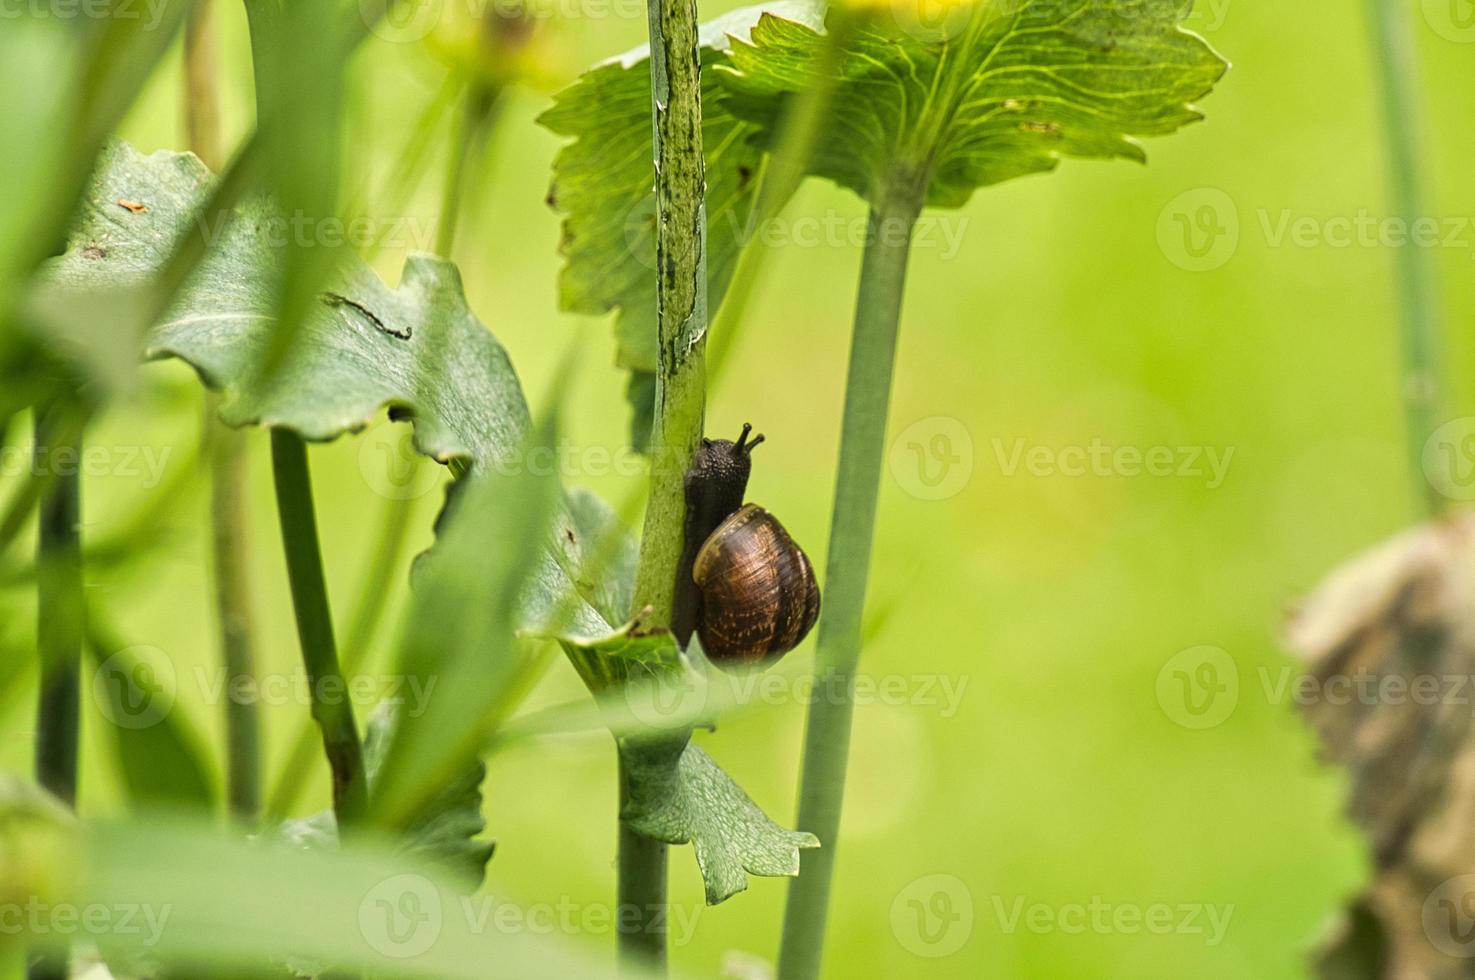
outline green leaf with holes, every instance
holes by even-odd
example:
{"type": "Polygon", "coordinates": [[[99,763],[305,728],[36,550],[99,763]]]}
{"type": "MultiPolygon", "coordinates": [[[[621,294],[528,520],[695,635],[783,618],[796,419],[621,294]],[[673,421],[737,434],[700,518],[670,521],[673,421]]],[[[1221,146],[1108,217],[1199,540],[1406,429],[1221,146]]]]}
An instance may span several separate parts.
{"type": "MultiPolygon", "coordinates": [[[[111,296],[131,294],[161,271],[181,233],[207,235],[209,250],[163,318],[144,338],[122,338],[150,358],[178,357],[193,365],[207,385],[225,392],[221,415],[228,424],[290,427],[310,441],[324,441],[365,428],[386,408],[413,423],[415,447],[425,455],[473,469],[494,464],[520,449],[529,429],[529,414],[518,379],[502,346],[468,308],[456,266],[432,256],[411,255],[397,288],[389,288],[363,261],[353,257],[336,270],[307,317],[297,325],[291,354],[269,378],[257,370],[273,339],[285,244],[299,237],[329,234],[330,228],[287,220],[266,198],[252,198],[214,224],[196,217],[214,178],[193,155],[161,151],[147,156],[120,142],[106,152],[66,252],[47,266],[41,308],[73,310],[89,302],[103,309],[111,296]]],[[[92,342],[93,329],[72,336],[79,346],[92,342]]]]}
{"type": "MultiPolygon", "coordinates": [[[[1180,26],[1193,5],[1179,0],[978,0],[927,24],[896,11],[871,14],[847,31],[837,69],[839,81],[809,168],[877,204],[897,182],[925,182],[927,205],[960,208],[977,188],[1057,167],[1062,157],[1146,159],[1138,137],[1167,135],[1202,117],[1191,103],[1210,91],[1228,66],[1205,41],[1180,26]]],[[[748,39],[735,41],[729,60],[713,69],[725,78],[725,109],[757,127],[756,142],[771,149],[786,100],[820,80],[827,38],[810,26],[771,17],[761,20],[748,39]]]]}
{"type": "MultiPolygon", "coordinates": [[[[632,443],[643,448],[648,440],[657,359],[655,221],[651,88],[648,47],[642,47],[595,67],[562,92],[538,121],[554,133],[573,138],[557,155],[548,203],[564,214],[561,251],[566,260],[559,281],[560,304],[569,312],[597,315],[616,311],[617,363],[632,371],[629,396],[634,415],[632,443]]],[[[764,11],[819,27],[824,5],[806,0],[788,0],[740,9],[703,25],[703,137],[707,167],[707,249],[709,306],[715,311],[730,282],[741,250],[754,232],[750,220],[764,166],[764,153],[750,142],[755,128],[725,111],[723,87],[712,69],[726,62],[733,36],[746,37],[764,11]]]]}

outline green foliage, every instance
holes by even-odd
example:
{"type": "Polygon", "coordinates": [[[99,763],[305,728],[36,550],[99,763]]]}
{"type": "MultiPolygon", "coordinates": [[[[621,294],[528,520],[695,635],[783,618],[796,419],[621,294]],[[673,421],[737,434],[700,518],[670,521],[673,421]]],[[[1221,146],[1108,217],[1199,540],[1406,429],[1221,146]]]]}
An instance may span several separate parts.
{"type": "MultiPolygon", "coordinates": [[[[207,235],[209,250],[161,321],[149,330],[145,343],[148,357],[180,357],[194,366],[208,386],[224,391],[221,419],[234,426],[258,424],[291,428],[310,441],[325,441],[365,427],[386,407],[414,423],[417,449],[443,462],[482,465],[512,453],[528,430],[528,415],[515,374],[501,346],[467,308],[455,266],[420,254],[409,259],[399,289],[390,289],[360,260],[341,269],[298,324],[292,357],[273,373],[264,375],[259,368],[272,345],[283,254],[279,242],[294,236],[293,224],[264,198],[252,198],[216,224],[197,221],[212,179],[194,156],[164,151],[145,156],[125,144],[115,144],[104,158],[67,252],[48,266],[45,295],[112,297],[149,281],[167,263],[179,234],[207,235]],[[144,206],[137,212],[119,204],[120,199],[144,206]]],[[[108,321],[95,321],[73,346],[87,349],[105,339],[108,321]]],[[[112,338],[108,361],[118,370],[116,352],[138,350],[140,338],[112,338]]]]}
{"type": "Polygon", "coordinates": [[[146,660],[138,648],[124,644],[102,621],[101,610],[94,604],[86,611],[86,646],[96,670],[83,674],[92,680],[89,695],[106,699],[100,720],[114,743],[125,790],[134,809],[140,812],[165,808],[210,811],[220,795],[210,775],[211,763],[200,735],[181,712],[172,711],[173,692],[157,688],[156,665],[146,660]]]}
{"type": "MultiPolygon", "coordinates": [[[[1186,6],[1178,0],[1004,0],[961,6],[937,28],[902,30],[896,20],[878,18],[851,34],[837,69],[841,80],[811,162],[811,172],[838,182],[876,206],[894,181],[924,181],[929,205],[959,208],[977,188],[1020,176],[1053,170],[1064,156],[1145,160],[1145,152],[1133,137],[1166,135],[1202,117],[1189,103],[1208,93],[1227,66],[1202,39],[1179,27],[1186,6]]],[[[757,126],[756,141],[771,147],[786,100],[816,82],[826,40],[808,26],[766,16],[754,29],[751,42],[736,41],[729,64],[715,69],[728,77],[729,111],[757,126]]]]}
{"type": "MultiPolygon", "coordinates": [[[[808,171],[848,187],[874,205],[893,181],[925,183],[928,205],[960,208],[978,187],[1056,168],[1063,156],[1146,160],[1137,137],[1165,135],[1201,117],[1190,103],[1208,92],[1227,66],[1202,39],[1180,28],[1184,5],[1172,0],[1006,0],[958,6],[937,28],[924,28],[885,13],[834,13],[859,21],[846,26],[839,59],[827,58],[823,4],[782,2],[743,8],[702,27],[709,306],[720,307],[742,251],[761,229],[753,227],[759,180],[782,133],[783,114],[799,93],[822,84],[822,72],[835,71],[839,79],[815,140],[808,171]]],[[[592,315],[616,311],[617,362],[631,374],[632,443],[647,444],[656,365],[654,203],[651,187],[647,52],[643,47],[594,68],[561,94],[539,122],[573,141],[558,153],[549,201],[564,214],[560,300],[564,309],[592,315]]]]}
{"type": "MultiPolygon", "coordinates": [[[[633,444],[643,448],[648,444],[657,365],[656,288],[656,208],[652,185],[651,78],[647,45],[596,66],[560,94],[538,121],[557,134],[574,138],[557,155],[549,203],[565,215],[561,251],[567,261],[560,274],[560,305],[568,311],[596,315],[616,311],[617,363],[632,371],[633,444]]],[[[819,26],[822,5],[803,0],[780,0],[776,3],[744,8],[705,24],[701,31],[703,75],[703,139],[707,169],[707,261],[709,306],[717,308],[731,281],[740,252],[753,231],[749,224],[764,167],[763,152],[751,143],[755,128],[728,113],[716,66],[727,63],[734,36],[746,36],[766,10],[819,26]]]]}
{"type": "Polygon", "coordinates": [[[226,836],[207,823],[160,820],[147,823],[104,823],[88,828],[83,837],[86,873],[70,900],[139,909],[138,928],[108,935],[108,952],[141,954],[160,961],[192,965],[191,975],[219,975],[236,968],[261,976],[264,962],[330,964],[342,969],[398,977],[463,978],[551,976],[610,977],[614,971],[591,956],[539,930],[490,928],[477,914],[495,915],[494,905],[461,898],[463,884],[427,867],[408,874],[391,840],[354,840],[342,848],[306,848],[272,840],[247,841],[226,836]]]}
{"type": "MultiPolygon", "coordinates": [[[[397,852],[410,854],[412,868],[424,867],[428,861],[452,877],[468,893],[473,892],[483,879],[485,867],[494,850],[494,844],[477,839],[486,826],[482,811],[481,784],[485,776],[485,765],[477,760],[441,787],[438,792],[397,838],[397,852]]],[[[364,760],[372,792],[377,786],[378,778],[400,723],[404,705],[386,701],[378,707],[365,725],[364,760]]],[[[276,830],[276,836],[288,844],[306,847],[333,847],[340,843],[333,811],[326,810],[310,817],[287,821],[276,830]]]]}
{"type": "Polygon", "coordinates": [[[799,874],[799,849],[819,847],[819,842],[812,834],[787,830],[774,823],[722,769],[695,744],[626,739],[620,746],[631,779],[632,793],[621,816],[625,823],[645,836],[671,844],[692,843],[704,881],[707,904],[717,904],[746,889],[748,874],[791,877],[799,874]]]}

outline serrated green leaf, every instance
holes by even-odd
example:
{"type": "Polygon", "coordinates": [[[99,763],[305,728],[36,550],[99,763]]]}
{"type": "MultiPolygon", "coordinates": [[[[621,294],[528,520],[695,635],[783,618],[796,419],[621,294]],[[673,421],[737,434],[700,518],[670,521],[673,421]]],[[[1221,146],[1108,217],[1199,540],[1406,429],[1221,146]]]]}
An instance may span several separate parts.
{"type": "MultiPolygon", "coordinates": [[[[1192,6],[1179,0],[977,0],[931,28],[879,13],[851,34],[839,63],[840,82],[809,168],[877,204],[897,181],[925,181],[929,206],[961,207],[977,188],[1023,175],[1054,170],[1063,156],[1144,160],[1146,155],[1135,137],[1166,135],[1202,117],[1190,103],[1209,92],[1228,66],[1202,39],[1179,26],[1192,6]]],[[[728,62],[713,69],[725,78],[728,110],[758,127],[754,140],[771,149],[786,98],[816,83],[826,39],[810,27],[767,16],[755,28],[749,41],[737,40],[728,62]]]]}
{"type": "Polygon", "coordinates": [[[799,850],[821,846],[813,834],[788,830],[774,823],[722,769],[695,744],[657,743],[623,740],[620,749],[631,778],[631,794],[621,819],[641,835],[672,844],[692,843],[704,879],[707,904],[715,905],[746,889],[748,873],[763,876],[797,876],[800,867],[799,850]]]}
{"type": "Polygon", "coordinates": [[[706,679],[694,670],[668,630],[642,631],[634,622],[601,636],[563,636],[560,643],[599,703],[607,724],[617,735],[617,743],[629,782],[629,798],[620,818],[637,833],[670,844],[693,844],[708,904],[717,904],[747,888],[747,875],[792,876],[799,874],[799,849],[820,846],[814,835],[785,829],[770,819],[715,762],[690,740],[693,724],[703,720],[708,690],[706,679]]]}
{"type": "MultiPolygon", "coordinates": [[[[655,214],[650,72],[647,46],[597,66],[557,96],[555,105],[539,117],[540,123],[557,134],[574,138],[556,157],[549,203],[565,215],[561,251],[567,260],[560,274],[560,304],[570,312],[599,315],[616,310],[617,363],[633,372],[630,399],[635,413],[634,444],[643,449],[647,442],[654,385],[645,378],[657,369],[655,214]]],[[[739,253],[754,231],[749,227],[763,166],[763,153],[749,142],[754,128],[724,110],[724,93],[712,69],[726,61],[732,35],[745,37],[765,10],[819,27],[824,5],[806,0],[782,1],[734,11],[701,27],[703,70],[703,138],[707,168],[707,256],[709,306],[717,308],[732,278],[739,253]]]]}

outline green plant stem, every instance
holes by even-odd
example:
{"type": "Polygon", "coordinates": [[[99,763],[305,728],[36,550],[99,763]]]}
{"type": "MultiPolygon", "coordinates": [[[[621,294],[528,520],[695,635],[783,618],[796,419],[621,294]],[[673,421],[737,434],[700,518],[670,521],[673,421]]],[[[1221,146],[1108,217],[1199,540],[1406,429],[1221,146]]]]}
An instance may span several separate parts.
{"type": "MultiPolygon", "coordinates": [[[[671,623],[678,566],[682,555],[685,517],[684,477],[702,437],[705,406],[705,353],[707,328],[705,174],[702,140],[700,57],[695,0],[648,0],[657,230],[657,305],[659,360],[652,441],[651,483],[635,586],[635,610],[649,609],[649,623],[671,623]]],[[[623,961],[664,972],[665,964],[666,845],[642,838],[620,823],[618,907],[635,910],[619,933],[623,961]]],[[[622,802],[630,790],[622,761],[620,776],[622,802]]]]}
{"type": "MultiPolygon", "coordinates": [[[[35,768],[38,782],[60,800],[75,808],[77,798],[80,716],[80,665],[83,631],[83,589],[80,532],[80,478],[75,469],[48,476],[40,494],[37,557],[37,639],[40,658],[35,750],[35,768]]],[[[80,433],[64,405],[55,404],[38,411],[35,427],[35,449],[38,470],[65,452],[80,460],[82,452],[80,433]]],[[[27,974],[34,980],[50,980],[67,976],[65,944],[55,944],[39,950],[27,974]]]]}
{"type": "Polygon", "coordinates": [[[339,666],[324,575],[305,443],[296,433],[274,428],[271,434],[273,464],[278,507],[298,632],[312,700],[312,714],[321,731],[324,749],[331,770],[333,807],[341,833],[364,816],[367,802],[367,785],[361,746],[344,678],[339,666]]]}
{"type": "MultiPolygon", "coordinates": [[[[662,972],[666,965],[666,934],[664,910],[667,898],[668,846],[637,833],[621,823],[619,827],[618,854],[618,872],[620,888],[617,922],[636,921],[640,928],[621,932],[621,955],[624,962],[662,972]]],[[[623,812],[628,796],[628,773],[622,756],[619,767],[620,807],[623,812]]]]}
{"type": "MultiPolygon", "coordinates": [[[[253,634],[248,560],[249,534],[246,510],[246,437],[217,421],[218,397],[207,393],[204,415],[211,493],[211,545],[215,587],[215,608],[222,660],[229,684],[240,678],[254,678],[253,634]]],[[[185,119],[189,146],[207,167],[218,172],[222,163],[214,10],[214,0],[198,0],[186,23],[184,39],[185,119]]],[[[246,699],[226,698],[227,796],[230,813],[244,828],[254,829],[260,811],[260,738],[257,706],[246,699]]]]}
{"type": "MultiPolygon", "coordinates": [[[[250,533],[246,507],[246,434],[223,425],[216,419],[217,396],[207,395],[207,424],[211,426],[210,465],[211,495],[211,541],[215,582],[216,614],[222,658],[228,683],[255,678],[254,635],[249,568],[250,533]]],[[[226,698],[227,790],[229,810],[242,826],[253,829],[259,818],[261,802],[260,720],[257,707],[250,699],[226,698]]]]}
{"type": "Polygon", "coordinates": [[[214,5],[213,0],[196,0],[185,22],[183,53],[185,99],[184,104],[187,143],[191,150],[213,172],[218,173],[223,163],[218,89],[214,5]]]}
{"type": "Polygon", "coordinates": [[[450,259],[463,209],[463,202],[468,174],[479,171],[478,163],[500,103],[501,86],[473,83],[469,88],[457,138],[451,149],[443,195],[440,222],[437,232],[436,253],[450,259]]]}
{"type": "MultiPolygon", "coordinates": [[[[82,587],[80,537],[80,482],[76,472],[56,473],[47,480],[40,501],[37,556],[38,572],[37,628],[40,671],[35,763],[38,782],[58,798],[72,806],[76,802],[79,716],[79,667],[82,638],[82,587]]],[[[41,410],[35,426],[38,467],[62,453],[81,455],[81,440],[63,420],[64,407],[54,406],[41,410]]]]}
{"type": "MultiPolygon", "coordinates": [[[[1409,245],[1395,250],[1398,268],[1403,369],[1402,395],[1405,408],[1410,475],[1420,518],[1440,513],[1448,503],[1425,476],[1423,448],[1441,422],[1443,380],[1441,376],[1442,326],[1438,308],[1436,276],[1430,250],[1409,245]]],[[[1367,0],[1367,13],[1371,29],[1384,121],[1384,131],[1389,170],[1389,189],[1395,214],[1411,228],[1424,214],[1419,113],[1416,102],[1418,71],[1407,5],[1389,0],[1367,0]]]]}
{"type": "Polygon", "coordinates": [[[807,720],[797,828],[816,834],[822,847],[804,852],[802,873],[790,884],[778,973],[785,980],[811,980],[819,975],[829,898],[836,858],[851,726],[854,677],[860,653],[864,607],[885,446],[885,432],[911,235],[926,190],[919,180],[901,180],[872,210],[860,281],[846,390],[840,452],[813,688],[826,694],[813,700],[807,720]]]}

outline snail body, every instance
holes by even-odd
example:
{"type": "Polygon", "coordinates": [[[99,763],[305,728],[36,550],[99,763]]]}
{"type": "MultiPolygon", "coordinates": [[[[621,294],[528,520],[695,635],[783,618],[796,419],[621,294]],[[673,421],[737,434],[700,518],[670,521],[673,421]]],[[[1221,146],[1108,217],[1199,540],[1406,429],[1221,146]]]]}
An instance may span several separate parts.
{"type": "Polygon", "coordinates": [[[692,577],[701,595],[698,634],[707,657],[718,664],[756,665],[777,657],[797,646],[813,627],[819,615],[820,593],[810,561],[774,516],[755,504],[747,504],[725,520],[700,548],[695,563],[692,577]]]}
{"type": "Polygon", "coordinates": [[[742,503],[751,469],[750,451],[764,439],[761,435],[749,440],[750,426],[746,425],[737,441],[704,439],[685,478],[686,514],[684,552],[678,569],[672,629],[683,648],[696,633],[709,660],[721,667],[746,667],[768,663],[797,646],[816,623],[821,597],[809,559],[774,516],[757,505],[742,503]]]}

